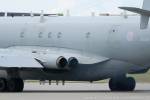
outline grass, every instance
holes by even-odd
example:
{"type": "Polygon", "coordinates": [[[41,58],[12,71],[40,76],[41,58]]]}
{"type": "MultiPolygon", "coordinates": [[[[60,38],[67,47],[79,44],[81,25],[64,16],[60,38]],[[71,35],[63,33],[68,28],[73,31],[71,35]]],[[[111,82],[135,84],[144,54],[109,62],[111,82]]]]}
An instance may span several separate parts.
{"type": "Polygon", "coordinates": [[[150,83],[150,71],[144,74],[140,74],[130,75],[127,76],[131,76],[135,78],[137,82],[146,83],[150,83]]]}
{"type": "MultiPolygon", "coordinates": [[[[127,75],[128,76],[134,77],[136,81],[136,82],[145,83],[150,83],[150,71],[144,74],[133,74],[129,75],[131,74],[127,75]]],[[[110,81],[108,80],[103,80],[98,82],[102,83],[106,83],[110,81]]]]}

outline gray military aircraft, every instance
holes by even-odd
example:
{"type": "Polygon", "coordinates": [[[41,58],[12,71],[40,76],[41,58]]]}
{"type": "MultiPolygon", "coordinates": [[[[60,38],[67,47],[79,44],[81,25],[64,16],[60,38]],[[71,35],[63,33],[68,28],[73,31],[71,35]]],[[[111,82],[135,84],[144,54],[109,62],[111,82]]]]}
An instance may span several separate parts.
{"type": "Polygon", "coordinates": [[[148,26],[150,13],[149,0],[144,0],[143,8],[125,7],[119,7],[122,9],[137,13],[141,15],[141,22],[139,22],[139,16],[129,16],[128,18],[124,18],[120,16],[112,16],[90,17],[47,17],[41,16],[39,22],[39,17],[1,17],[0,20],[0,69],[6,73],[6,76],[2,75],[0,77],[0,91],[2,92],[6,91],[15,92],[19,92],[23,91],[24,85],[23,80],[46,80],[69,81],[90,81],[90,82],[99,80],[110,79],[109,83],[109,87],[111,91],[134,91],[136,84],[135,79],[126,75],[129,74],[142,74],[147,72],[150,68],[150,29],[148,26]],[[139,23],[141,24],[139,28],[139,23]]]}

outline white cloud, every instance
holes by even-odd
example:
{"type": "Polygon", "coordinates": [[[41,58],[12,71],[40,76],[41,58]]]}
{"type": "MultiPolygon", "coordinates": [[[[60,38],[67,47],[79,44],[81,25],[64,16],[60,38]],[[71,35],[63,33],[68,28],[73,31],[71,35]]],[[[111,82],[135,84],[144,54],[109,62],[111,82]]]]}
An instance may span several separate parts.
{"type": "Polygon", "coordinates": [[[57,0],[58,6],[59,7],[61,7],[63,9],[70,9],[74,7],[77,1],[78,0],[57,0]]]}

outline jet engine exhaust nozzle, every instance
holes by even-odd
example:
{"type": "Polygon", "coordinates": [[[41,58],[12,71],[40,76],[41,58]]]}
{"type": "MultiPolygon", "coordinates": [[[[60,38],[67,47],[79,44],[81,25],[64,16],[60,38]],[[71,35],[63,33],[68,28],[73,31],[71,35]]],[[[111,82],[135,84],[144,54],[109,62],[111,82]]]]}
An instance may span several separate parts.
{"type": "Polygon", "coordinates": [[[68,66],[71,67],[77,66],[79,62],[78,63],[78,59],[74,57],[70,57],[68,60],[68,66]]]}
{"type": "Polygon", "coordinates": [[[67,65],[68,64],[67,59],[62,56],[58,57],[58,58],[56,62],[56,65],[60,68],[65,68],[67,65]]]}

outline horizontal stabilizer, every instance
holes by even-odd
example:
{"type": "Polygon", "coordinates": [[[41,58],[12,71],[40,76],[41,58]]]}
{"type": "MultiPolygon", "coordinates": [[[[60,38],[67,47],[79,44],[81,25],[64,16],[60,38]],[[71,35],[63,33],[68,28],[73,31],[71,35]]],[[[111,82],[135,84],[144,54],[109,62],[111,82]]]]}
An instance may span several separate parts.
{"type": "Polygon", "coordinates": [[[145,15],[150,16],[150,11],[138,8],[132,7],[118,7],[121,9],[129,11],[143,15],[145,15]]]}
{"type": "Polygon", "coordinates": [[[150,5],[149,7],[150,3],[150,0],[143,0],[143,6],[141,10],[141,8],[131,7],[118,7],[121,9],[133,12],[141,15],[141,19],[140,26],[141,29],[147,29],[149,21],[150,13],[150,5]]]}
{"type": "Polygon", "coordinates": [[[150,14],[150,11],[148,10],[146,10],[138,8],[132,7],[118,7],[121,9],[133,12],[141,15],[141,19],[140,26],[141,29],[146,29],[148,26],[150,14]]]}

